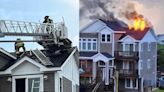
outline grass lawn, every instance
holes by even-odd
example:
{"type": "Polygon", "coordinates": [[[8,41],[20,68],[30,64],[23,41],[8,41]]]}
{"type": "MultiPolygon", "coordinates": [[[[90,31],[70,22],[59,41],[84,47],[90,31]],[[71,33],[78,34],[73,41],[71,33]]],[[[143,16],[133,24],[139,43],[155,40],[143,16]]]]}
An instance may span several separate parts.
{"type": "Polygon", "coordinates": [[[155,91],[153,92],[164,92],[164,89],[159,89],[155,91]]]}

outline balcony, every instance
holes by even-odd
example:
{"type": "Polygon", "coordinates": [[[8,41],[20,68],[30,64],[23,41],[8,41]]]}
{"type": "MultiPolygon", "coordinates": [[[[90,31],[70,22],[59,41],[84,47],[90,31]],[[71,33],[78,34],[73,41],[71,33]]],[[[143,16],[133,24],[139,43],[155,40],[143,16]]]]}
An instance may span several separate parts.
{"type": "Polygon", "coordinates": [[[118,72],[120,77],[137,77],[138,75],[138,69],[116,69],[118,72]]]}
{"type": "Polygon", "coordinates": [[[131,59],[138,60],[139,57],[138,54],[139,56],[138,52],[139,51],[115,51],[115,59],[131,59]]]}

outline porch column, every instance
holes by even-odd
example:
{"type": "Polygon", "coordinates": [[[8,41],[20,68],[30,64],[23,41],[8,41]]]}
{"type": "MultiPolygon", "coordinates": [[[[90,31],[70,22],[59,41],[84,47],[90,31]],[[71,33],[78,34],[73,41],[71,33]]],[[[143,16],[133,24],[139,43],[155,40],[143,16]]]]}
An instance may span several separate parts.
{"type": "Polygon", "coordinates": [[[106,71],[105,72],[105,85],[109,85],[109,63],[108,60],[105,64],[106,68],[105,66],[106,70],[105,68],[106,71]]]}
{"type": "Polygon", "coordinates": [[[94,80],[95,82],[96,76],[96,67],[97,69],[96,65],[97,66],[95,61],[93,61],[92,74],[92,80],[94,80]]]}
{"type": "MultiPolygon", "coordinates": [[[[141,76],[141,84],[138,85],[141,85],[141,92],[144,92],[143,82],[143,78],[141,76]]],[[[138,82],[139,82],[139,81],[138,80],[138,82]]]]}

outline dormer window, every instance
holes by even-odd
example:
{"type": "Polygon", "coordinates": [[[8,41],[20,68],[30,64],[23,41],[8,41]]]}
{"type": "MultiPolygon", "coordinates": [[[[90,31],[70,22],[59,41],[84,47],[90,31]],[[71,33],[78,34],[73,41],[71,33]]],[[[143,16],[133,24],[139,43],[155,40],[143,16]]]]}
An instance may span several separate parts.
{"type": "Polygon", "coordinates": [[[111,40],[111,35],[109,34],[102,34],[101,37],[101,42],[110,42],[111,40]]]}

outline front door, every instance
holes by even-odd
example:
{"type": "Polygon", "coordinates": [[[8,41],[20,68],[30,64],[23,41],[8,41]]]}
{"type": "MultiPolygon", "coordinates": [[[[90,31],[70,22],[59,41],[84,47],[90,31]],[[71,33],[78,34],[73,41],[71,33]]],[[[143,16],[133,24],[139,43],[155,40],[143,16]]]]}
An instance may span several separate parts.
{"type": "Polygon", "coordinates": [[[23,79],[16,79],[16,92],[25,92],[25,78],[21,78],[23,79]]]}

